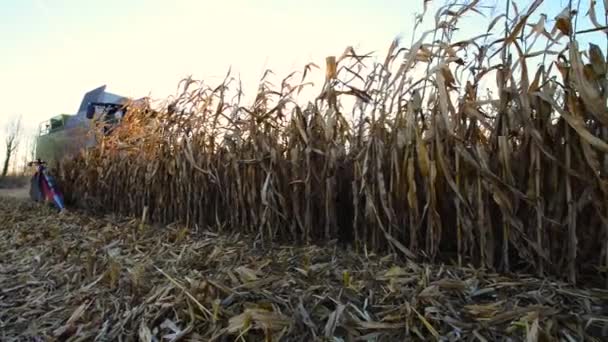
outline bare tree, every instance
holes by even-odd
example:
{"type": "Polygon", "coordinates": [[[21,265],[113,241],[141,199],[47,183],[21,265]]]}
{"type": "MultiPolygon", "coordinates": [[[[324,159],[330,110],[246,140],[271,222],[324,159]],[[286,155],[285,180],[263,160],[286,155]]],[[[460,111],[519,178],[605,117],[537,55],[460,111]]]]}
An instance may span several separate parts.
{"type": "Polygon", "coordinates": [[[14,155],[18,147],[21,130],[21,115],[7,124],[6,128],[6,138],[5,142],[6,150],[5,159],[0,178],[3,178],[7,175],[11,159],[14,155]]]}
{"type": "Polygon", "coordinates": [[[24,149],[24,153],[21,153],[22,157],[22,162],[20,166],[22,167],[22,174],[25,175],[27,174],[28,166],[28,162],[35,160],[36,153],[35,146],[36,140],[36,136],[28,134],[24,134],[22,140],[21,144],[25,144],[24,149]]]}

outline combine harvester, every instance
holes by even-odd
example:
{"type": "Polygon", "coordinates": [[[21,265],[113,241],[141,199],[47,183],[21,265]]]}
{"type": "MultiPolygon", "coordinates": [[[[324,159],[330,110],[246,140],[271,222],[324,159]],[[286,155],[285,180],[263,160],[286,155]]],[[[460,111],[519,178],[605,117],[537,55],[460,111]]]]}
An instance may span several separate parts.
{"type": "MultiPolygon", "coordinates": [[[[118,125],[128,110],[127,106],[128,98],[107,92],[105,85],[87,92],[84,96],[77,113],[72,115],[62,114],[54,117],[40,124],[36,142],[36,161],[31,162],[30,166],[36,166],[36,171],[31,180],[30,189],[30,198],[37,202],[48,202],[61,211],[64,210],[63,197],[47,167],[54,167],[64,158],[74,156],[84,149],[93,147],[97,144],[95,131],[96,123],[101,122],[105,134],[108,134],[112,127],[118,125]]],[[[136,103],[143,100],[137,100],[136,103]]]]}
{"type": "Polygon", "coordinates": [[[107,92],[105,84],[86,93],[83,98],[77,113],[72,115],[66,114],[57,115],[41,123],[36,141],[36,157],[48,163],[49,166],[55,166],[62,158],[76,155],[84,149],[95,146],[96,138],[92,129],[96,122],[102,121],[106,130],[113,125],[119,124],[120,120],[126,112],[125,104],[131,99],[126,97],[107,92]]]}

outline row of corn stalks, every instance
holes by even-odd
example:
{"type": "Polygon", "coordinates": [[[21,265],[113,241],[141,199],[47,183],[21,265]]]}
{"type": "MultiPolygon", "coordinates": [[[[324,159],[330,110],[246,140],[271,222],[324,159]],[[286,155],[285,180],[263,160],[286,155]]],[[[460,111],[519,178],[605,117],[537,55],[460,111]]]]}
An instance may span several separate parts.
{"type": "Polygon", "coordinates": [[[180,82],[178,95],[157,106],[136,107],[98,146],[62,164],[60,176],[66,192],[75,198],[97,202],[104,209],[129,215],[140,215],[145,210],[154,222],[180,221],[188,225],[248,233],[266,242],[276,240],[305,243],[337,238],[352,243],[361,251],[397,252],[409,258],[440,259],[506,271],[520,270],[563,276],[574,283],[582,273],[605,271],[608,260],[608,128],[606,60],[600,47],[580,48],[574,25],[575,11],[568,8],[557,17],[552,32],[545,30],[545,16],[535,14],[542,1],[531,2],[524,12],[511,10],[493,20],[486,34],[456,40],[458,21],[466,15],[478,15],[478,2],[442,7],[435,17],[436,27],[418,37],[408,49],[393,41],[385,60],[373,63],[369,55],[358,55],[351,47],[340,57],[326,59],[325,83],[320,94],[304,105],[296,99],[316,65],[308,64],[303,73],[290,75],[275,86],[264,76],[254,100],[245,105],[239,83],[228,75],[223,83],[214,88],[190,79],[180,82]],[[541,59],[545,63],[531,71],[529,61],[541,59]]]}

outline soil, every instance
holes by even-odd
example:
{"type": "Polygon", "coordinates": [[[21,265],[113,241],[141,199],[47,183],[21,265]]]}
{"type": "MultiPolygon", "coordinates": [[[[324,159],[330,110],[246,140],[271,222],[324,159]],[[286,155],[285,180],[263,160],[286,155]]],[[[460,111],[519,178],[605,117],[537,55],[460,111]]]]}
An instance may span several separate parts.
{"type": "Polygon", "coordinates": [[[5,197],[10,197],[14,198],[25,199],[29,198],[29,187],[25,186],[20,188],[16,188],[4,189],[0,188],[0,198],[5,197]]]}

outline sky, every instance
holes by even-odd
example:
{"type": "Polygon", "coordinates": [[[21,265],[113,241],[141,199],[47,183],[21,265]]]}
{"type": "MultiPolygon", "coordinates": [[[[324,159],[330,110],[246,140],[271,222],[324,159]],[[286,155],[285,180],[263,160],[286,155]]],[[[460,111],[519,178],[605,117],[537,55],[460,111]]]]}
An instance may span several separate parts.
{"type": "Polygon", "coordinates": [[[189,75],[210,81],[222,79],[231,65],[246,80],[257,80],[265,68],[275,69],[279,74],[298,69],[310,61],[322,62],[325,56],[340,54],[347,45],[362,46],[365,50],[386,49],[395,35],[410,29],[412,7],[423,8],[420,0],[415,7],[403,1],[387,0],[379,7],[375,1],[355,0],[322,1],[258,0],[187,1],[133,0],[128,1],[0,0],[0,95],[8,101],[3,101],[2,117],[18,114],[24,115],[29,123],[36,123],[56,114],[75,111],[84,92],[106,83],[109,91],[129,96],[164,96],[174,92],[179,80],[189,75]]]}
{"type": "MultiPolygon", "coordinates": [[[[130,97],[151,96],[158,99],[174,94],[179,80],[188,76],[212,83],[221,81],[230,67],[245,83],[245,92],[255,92],[258,80],[266,68],[271,68],[279,75],[286,75],[312,61],[323,67],[327,55],[340,55],[348,45],[363,53],[374,51],[382,59],[394,37],[401,36],[406,43],[410,43],[415,13],[421,13],[424,0],[174,0],[0,0],[0,119],[0,159],[4,156],[4,127],[13,116],[22,115],[27,134],[33,134],[41,122],[60,113],[74,114],[85,92],[104,84],[108,86],[108,91],[130,97]]],[[[463,33],[477,34],[484,30],[477,17],[462,27],[463,33]]],[[[562,0],[546,0],[543,10],[555,14],[568,1],[562,0]]],[[[432,0],[429,12],[431,19],[436,7],[446,0],[432,0]]],[[[503,0],[484,0],[489,5],[501,4],[503,0]]]]}

